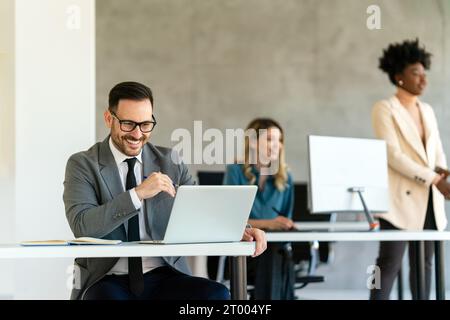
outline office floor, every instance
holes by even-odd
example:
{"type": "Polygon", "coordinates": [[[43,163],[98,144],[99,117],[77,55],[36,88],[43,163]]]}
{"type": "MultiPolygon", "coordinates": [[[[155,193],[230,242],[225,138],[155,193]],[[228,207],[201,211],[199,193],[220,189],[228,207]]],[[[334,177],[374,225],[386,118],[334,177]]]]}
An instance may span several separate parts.
{"type": "MultiPolygon", "coordinates": [[[[368,290],[361,290],[347,289],[339,290],[325,289],[303,288],[305,289],[296,290],[296,295],[298,298],[298,300],[368,300],[368,290]]],[[[404,300],[411,300],[411,294],[405,290],[404,295],[404,300]]],[[[397,294],[398,293],[394,292],[390,295],[392,300],[397,300],[397,294]]],[[[450,300],[450,290],[446,290],[446,300],[450,300]]],[[[436,295],[432,291],[431,295],[431,299],[434,300],[436,295]]]]}
{"type": "MultiPolygon", "coordinates": [[[[297,300],[367,300],[368,296],[367,291],[363,290],[332,290],[310,289],[304,288],[296,291],[297,300]]],[[[12,296],[0,296],[0,300],[12,300],[12,296]]],[[[410,293],[405,293],[405,300],[410,300],[411,298],[410,293]]],[[[450,289],[446,293],[446,299],[450,301],[450,289]]],[[[396,299],[395,293],[390,299],[396,299]]],[[[435,299],[434,293],[430,299],[435,299]]]]}

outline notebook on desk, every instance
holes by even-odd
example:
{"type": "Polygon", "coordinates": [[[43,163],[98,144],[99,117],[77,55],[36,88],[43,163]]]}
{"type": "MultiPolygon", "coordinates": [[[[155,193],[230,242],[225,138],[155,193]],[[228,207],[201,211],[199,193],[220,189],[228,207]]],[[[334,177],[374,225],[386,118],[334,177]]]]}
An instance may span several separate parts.
{"type": "Polygon", "coordinates": [[[123,241],[119,240],[112,240],[102,239],[87,237],[82,237],[71,240],[44,240],[22,241],[19,245],[26,246],[58,246],[79,245],[114,245],[119,244],[123,241]]]}
{"type": "Polygon", "coordinates": [[[164,244],[187,243],[224,242],[233,242],[240,241],[244,232],[250,213],[257,190],[257,186],[180,186],[177,191],[169,220],[163,240],[158,240],[140,241],[141,244],[164,244]]]}

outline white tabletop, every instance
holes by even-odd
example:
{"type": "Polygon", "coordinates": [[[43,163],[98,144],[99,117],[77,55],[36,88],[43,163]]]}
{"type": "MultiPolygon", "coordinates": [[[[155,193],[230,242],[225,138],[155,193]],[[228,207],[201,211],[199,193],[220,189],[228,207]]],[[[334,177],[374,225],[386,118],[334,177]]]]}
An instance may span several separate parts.
{"type": "Polygon", "coordinates": [[[347,232],[337,231],[324,231],[318,232],[314,231],[292,232],[266,232],[268,242],[274,242],[291,241],[295,242],[308,241],[413,241],[430,240],[439,241],[450,240],[450,231],[396,231],[384,231],[351,231],[347,232]]]}
{"type": "Polygon", "coordinates": [[[253,254],[255,249],[255,242],[236,242],[234,243],[212,243],[190,244],[136,244],[124,243],[117,245],[82,245],[60,246],[30,246],[26,247],[16,244],[0,244],[0,258],[58,258],[97,257],[113,257],[174,256],[248,256],[253,254]]]}
{"type": "Polygon", "coordinates": [[[300,230],[322,229],[337,230],[359,231],[363,231],[368,230],[369,226],[367,221],[358,221],[340,222],[342,221],[336,222],[311,222],[295,222],[295,227],[300,230]]]}

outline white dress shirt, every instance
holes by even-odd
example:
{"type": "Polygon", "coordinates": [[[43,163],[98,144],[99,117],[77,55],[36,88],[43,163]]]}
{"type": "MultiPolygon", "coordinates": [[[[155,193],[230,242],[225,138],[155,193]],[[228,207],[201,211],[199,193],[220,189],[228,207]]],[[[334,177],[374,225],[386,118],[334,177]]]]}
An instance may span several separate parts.
{"type": "MultiPolygon", "coordinates": [[[[116,162],[121,180],[123,189],[125,192],[126,182],[126,178],[128,171],[128,165],[125,160],[132,157],[126,155],[119,151],[110,137],[109,142],[110,148],[116,162]]],[[[144,202],[140,201],[134,188],[129,191],[134,205],[136,209],[140,209],[139,216],[140,240],[152,240],[148,234],[145,227],[144,208],[144,202]]],[[[165,265],[165,261],[159,257],[142,257],[143,273],[145,273],[155,268],[165,265]]],[[[121,257],[118,261],[108,273],[109,274],[128,274],[128,258],[121,257]]],[[[141,184],[143,175],[142,170],[143,166],[142,163],[142,150],[139,155],[136,156],[137,160],[134,167],[134,171],[137,185],[141,184]]],[[[127,231],[127,223],[125,223],[126,229],[127,231]]]]}

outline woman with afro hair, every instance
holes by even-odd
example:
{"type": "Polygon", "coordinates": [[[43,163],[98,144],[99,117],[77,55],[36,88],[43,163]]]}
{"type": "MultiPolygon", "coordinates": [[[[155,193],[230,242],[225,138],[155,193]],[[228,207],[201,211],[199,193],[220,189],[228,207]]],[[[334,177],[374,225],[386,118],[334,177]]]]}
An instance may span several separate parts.
{"type": "MultiPolygon", "coordinates": [[[[390,189],[390,212],[378,215],[381,230],[444,230],[447,224],[444,206],[444,199],[450,197],[450,186],[447,182],[447,164],[438,129],[436,118],[431,106],[419,100],[427,85],[426,72],[430,67],[431,54],[421,47],[418,40],[406,41],[389,45],[379,60],[379,68],[388,74],[390,80],[397,89],[395,95],[389,99],[380,101],[375,104],[372,111],[372,124],[377,138],[385,140],[387,144],[389,185],[390,189]]],[[[376,264],[380,269],[380,286],[370,290],[370,299],[388,299],[395,279],[401,267],[404,253],[408,243],[404,240],[394,242],[380,242],[378,258],[376,264]]],[[[427,241],[425,245],[425,285],[424,298],[429,299],[433,255],[434,251],[433,242],[427,241]]],[[[414,299],[420,299],[415,275],[417,267],[414,244],[409,243],[410,287],[414,299]]]]}

